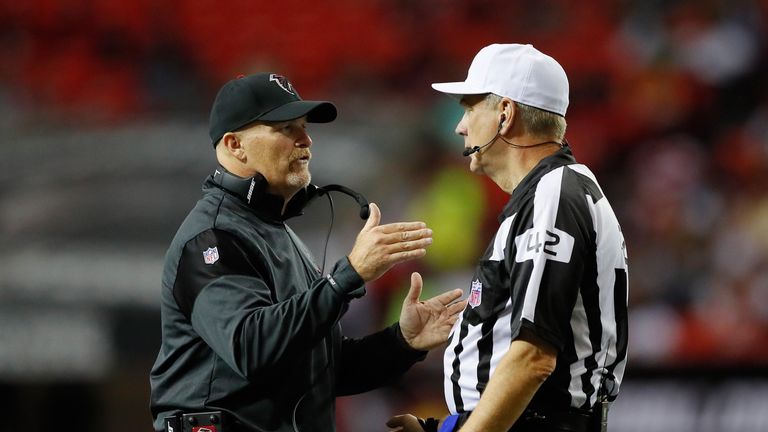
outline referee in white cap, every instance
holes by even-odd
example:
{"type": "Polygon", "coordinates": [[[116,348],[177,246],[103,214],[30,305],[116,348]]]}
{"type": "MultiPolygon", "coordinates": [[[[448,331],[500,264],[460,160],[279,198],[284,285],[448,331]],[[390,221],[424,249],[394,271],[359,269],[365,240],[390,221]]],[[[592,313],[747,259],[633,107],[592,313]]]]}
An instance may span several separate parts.
{"type": "Polygon", "coordinates": [[[607,430],[607,409],[618,393],[626,365],[628,272],[627,255],[620,225],[593,172],[575,160],[565,136],[569,88],[565,70],[552,58],[529,45],[493,44],[480,50],[471,64],[466,81],[434,84],[433,88],[457,99],[465,111],[455,131],[464,138],[464,155],[470,157],[470,171],[487,176],[511,197],[499,217],[499,226],[467,284],[468,305],[453,328],[444,356],[444,394],[451,415],[445,419],[418,419],[410,414],[395,416],[386,424],[395,431],[488,432],[498,431],[579,432],[607,430]]]}

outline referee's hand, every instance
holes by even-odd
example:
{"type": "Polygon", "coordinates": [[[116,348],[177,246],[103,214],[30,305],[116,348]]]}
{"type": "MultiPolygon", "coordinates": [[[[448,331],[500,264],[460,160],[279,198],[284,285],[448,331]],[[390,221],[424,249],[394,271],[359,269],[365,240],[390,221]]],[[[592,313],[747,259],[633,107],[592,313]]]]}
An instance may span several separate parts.
{"type": "Polygon", "coordinates": [[[378,278],[395,265],[402,262],[423,257],[426,253],[426,247],[432,243],[432,230],[428,229],[424,222],[400,222],[383,225],[379,225],[381,218],[381,212],[377,205],[373,203],[370,206],[370,215],[365,225],[358,235],[355,243],[348,257],[352,266],[365,282],[370,282],[378,278]]]}
{"type": "Polygon", "coordinates": [[[421,419],[412,414],[403,414],[394,416],[387,421],[387,427],[389,427],[391,432],[437,432],[437,427],[440,423],[440,420],[435,418],[421,419]]]}
{"type": "Polygon", "coordinates": [[[390,432],[426,432],[418,418],[411,414],[395,415],[387,421],[386,425],[390,428],[390,432]]]}

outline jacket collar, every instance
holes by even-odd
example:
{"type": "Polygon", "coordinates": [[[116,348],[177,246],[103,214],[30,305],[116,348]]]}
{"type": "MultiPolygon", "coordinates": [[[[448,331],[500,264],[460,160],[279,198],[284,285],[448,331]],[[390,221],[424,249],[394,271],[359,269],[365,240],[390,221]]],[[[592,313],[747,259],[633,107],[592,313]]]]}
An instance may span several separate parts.
{"type": "Polygon", "coordinates": [[[303,209],[318,195],[316,186],[310,184],[296,193],[287,204],[284,215],[282,211],[285,202],[282,196],[275,195],[267,192],[269,184],[261,174],[257,174],[253,177],[245,178],[234,175],[219,165],[214,173],[206,179],[204,187],[215,187],[234,197],[241,203],[260,215],[274,221],[283,221],[303,214],[303,209]]]}

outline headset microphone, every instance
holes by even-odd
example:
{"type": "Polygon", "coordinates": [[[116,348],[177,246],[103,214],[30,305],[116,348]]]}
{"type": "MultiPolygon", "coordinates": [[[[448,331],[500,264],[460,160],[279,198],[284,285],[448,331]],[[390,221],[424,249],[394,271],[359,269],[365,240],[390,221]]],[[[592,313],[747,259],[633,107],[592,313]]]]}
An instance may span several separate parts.
{"type": "Polygon", "coordinates": [[[502,114],[497,131],[496,135],[487,143],[482,146],[475,146],[469,149],[465,149],[462,154],[465,157],[469,156],[474,153],[479,151],[483,148],[493,143],[499,136],[505,120],[505,115],[502,114]]]}
{"type": "Polygon", "coordinates": [[[554,144],[563,148],[570,147],[568,142],[564,137],[562,142],[554,141],[547,141],[529,145],[520,145],[509,141],[502,136],[500,134],[505,118],[506,117],[502,114],[498,130],[495,136],[487,143],[482,146],[475,146],[463,151],[463,156],[468,156],[495,142],[497,138],[499,138],[510,146],[519,149],[527,149],[547,145],[554,144]]]}
{"type": "Polygon", "coordinates": [[[462,154],[466,157],[480,150],[482,148],[478,146],[473,147],[468,149],[465,149],[462,154]]]}

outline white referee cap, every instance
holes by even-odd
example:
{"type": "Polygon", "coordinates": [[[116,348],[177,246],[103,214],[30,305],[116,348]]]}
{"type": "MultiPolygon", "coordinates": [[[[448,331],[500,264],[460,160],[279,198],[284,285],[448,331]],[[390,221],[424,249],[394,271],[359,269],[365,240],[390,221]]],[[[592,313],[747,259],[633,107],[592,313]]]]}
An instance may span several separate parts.
{"type": "Polygon", "coordinates": [[[460,99],[464,95],[492,93],[528,105],[564,116],[569,103],[569,85],[565,71],[555,59],[539,51],[529,44],[492,44],[481,49],[474,58],[470,66],[466,80],[462,82],[432,83],[432,87],[436,90],[460,99]]]}

